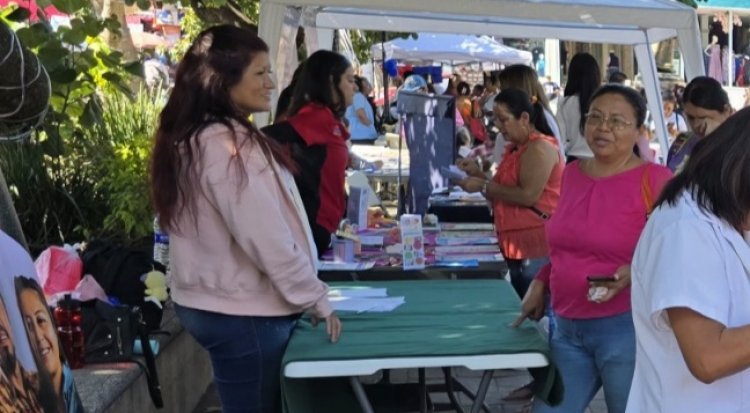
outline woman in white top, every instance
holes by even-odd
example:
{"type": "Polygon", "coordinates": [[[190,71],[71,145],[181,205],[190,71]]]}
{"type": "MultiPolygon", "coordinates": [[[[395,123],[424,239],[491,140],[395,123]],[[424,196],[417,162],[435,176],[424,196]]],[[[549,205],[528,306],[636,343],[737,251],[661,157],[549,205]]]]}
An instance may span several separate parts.
{"type": "Polygon", "coordinates": [[[719,126],[710,136],[696,145],[682,172],[668,184],[639,241],[632,266],[632,304],[637,343],[635,372],[627,406],[627,413],[748,412],[750,407],[750,247],[747,241],[750,228],[750,109],[744,109],[719,126]]]}
{"type": "Polygon", "coordinates": [[[587,53],[577,53],[571,60],[568,71],[568,77],[564,92],[564,97],[560,102],[557,113],[557,120],[561,130],[561,136],[568,162],[582,158],[592,158],[593,154],[583,135],[585,120],[585,115],[588,111],[591,97],[601,84],[601,72],[597,60],[591,55],[587,53]]]}

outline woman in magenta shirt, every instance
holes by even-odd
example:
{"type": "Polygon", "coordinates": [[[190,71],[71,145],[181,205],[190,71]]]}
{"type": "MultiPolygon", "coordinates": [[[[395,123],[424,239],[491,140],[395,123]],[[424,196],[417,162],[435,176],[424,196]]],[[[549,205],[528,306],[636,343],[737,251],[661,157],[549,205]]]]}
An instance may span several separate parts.
{"type": "Polygon", "coordinates": [[[536,400],[534,413],[558,412],[583,413],[599,389],[603,386],[608,410],[612,413],[624,413],[634,368],[635,354],[635,336],[630,306],[630,265],[638,239],[645,224],[652,203],[672,174],[667,168],[644,161],[632,152],[645,120],[646,106],[639,94],[631,89],[616,85],[606,85],[593,94],[583,133],[595,158],[575,161],[566,168],[563,176],[560,203],[546,226],[551,262],[539,272],[524,299],[518,324],[526,318],[539,319],[543,314],[545,292],[550,291],[556,320],[556,328],[550,341],[553,359],[562,373],[565,389],[562,405],[552,408],[536,400]],[[593,277],[608,277],[607,281],[588,281],[593,277]]]}

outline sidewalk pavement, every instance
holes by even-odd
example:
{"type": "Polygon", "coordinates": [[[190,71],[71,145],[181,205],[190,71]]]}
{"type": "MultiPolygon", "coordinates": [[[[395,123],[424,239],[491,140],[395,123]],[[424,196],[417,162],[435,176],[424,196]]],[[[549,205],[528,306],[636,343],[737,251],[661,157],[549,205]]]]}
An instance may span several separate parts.
{"type": "MultiPolygon", "coordinates": [[[[497,370],[495,374],[487,395],[486,401],[492,413],[520,413],[525,403],[516,401],[512,402],[503,401],[502,397],[517,388],[526,384],[530,381],[530,375],[524,370],[497,370]]],[[[198,406],[192,413],[221,413],[219,399],[212,384],[207,390],[198,406]]],[[[481,378],[481,372],[472,371],[462,368],[455,368],[454,373],[457,378],[471,390],[477,390],[481,378]]],[[[391,372],[391,382],[396,383],[417,383],[417,370],[396,370],[391,372]]],[[[607,410],[601,390],[595,397],[585,413],[606,413],[607,410]]],[[[428,384],[441,382],[443,373],[438,369],[428,369],[426,375],[428,384]]],[[[444,394],[431,393],[430,397],[434,403],[448,403],[448,397],[444,394]]],[[[471,406],[471,400],[461,394],[457,394],[457,398],[467,412],[471,406]]],[[[363,382],[370,383],[380,380],[381,374],[363,378],[363,382]]]]}

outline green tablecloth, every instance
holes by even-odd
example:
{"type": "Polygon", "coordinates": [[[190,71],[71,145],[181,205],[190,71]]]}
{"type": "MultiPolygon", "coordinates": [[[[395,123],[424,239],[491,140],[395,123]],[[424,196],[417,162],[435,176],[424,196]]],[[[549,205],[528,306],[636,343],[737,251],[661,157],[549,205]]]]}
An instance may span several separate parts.
{"type": "MultiPolygon", "coordinates": [[[[449,281],[420,281],[354,282],[331,284],[332,288],[366,286],[377,288],[387,288],[389,296],[406,296],[406,302],[391,313],[338,313],[344,325],[340,341],[334,345],[328,342],[324,326],[313,328],[305,321],[300,321],[292,336],[283,360],[283,366],[296,361],[342,360],[405,357],[487,355],[537,352],[548,355],[548,343],[531,322],[527,322],[518,329],[509,326],[519,315],[520,302],[510,284],[502,280],[453,280],[449,281]]],[[[284,412],[291,413],[333,411],[316,405],[334,396],[333,392],[318,392],[320,384],[314,380],[285,378],[281,380],[284,412]]],[[[556,405],[562,398],[562,383],[555,367],[551,366],[531,370],[537,384],[536,396],[556,405]]],[[[350,397],[336,401],[339,406],[354,400],[350,397]]],[[[328,378],[327,389],[331,391],[334,387],[328,378]]],[[[339,393],[337,397],[347,397],[339,393]]]]}

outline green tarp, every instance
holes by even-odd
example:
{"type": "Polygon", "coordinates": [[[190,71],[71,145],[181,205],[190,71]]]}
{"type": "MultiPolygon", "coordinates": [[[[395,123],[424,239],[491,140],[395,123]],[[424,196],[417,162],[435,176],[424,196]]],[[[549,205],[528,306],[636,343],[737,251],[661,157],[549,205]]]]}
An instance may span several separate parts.
{"type": "MultiPolygon", "coordinates": [[[[528,321],[518,329],[509,326],[519,315],[520,301],[508,282],[501,280],[457,280],[453,281],[407,281],[348,283],[331,284],[332,288],[374,287],[387,288],[389,296],[406,296],[406,303],[389,313],[339,313],[343,323],[343,331],[340,341],[334,345],[328,342],[324,326],[313,327],[301,320],[292,337],[283,360],[283,365],[297,361],[343,360],[425,356],[452,356],[525,353],[536,352],[548,355],[549,349],[546,341],[534,324],[528,321]]],[[[345,381],[327,379],[325,387],[311,379],[282,379],[282,396],[286,413],[306,413],[331,412],[330,407],[315,405],[319,403],[331,403],[331,398],[341,398],[334,405],[351,407],[353,400],[350,394],[333,383],[345,385],[345,381]]],[[[555,404],[561,400],[562,384],[556,369],[552,366],[531,370],[537,382],[536,396],[555,404]]]]}

